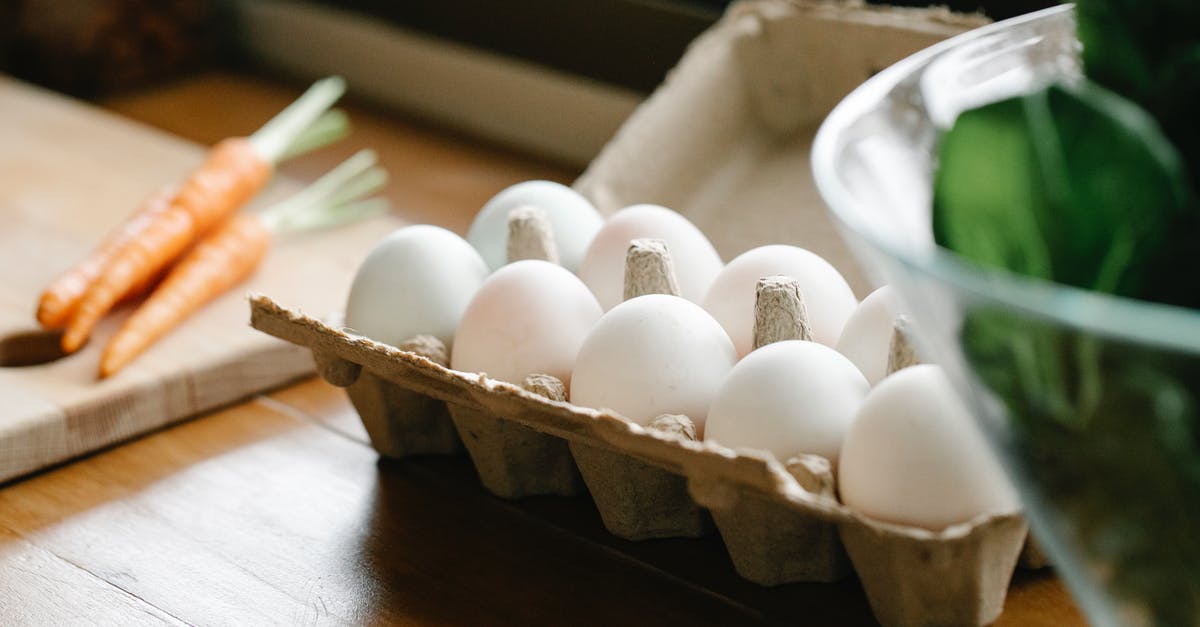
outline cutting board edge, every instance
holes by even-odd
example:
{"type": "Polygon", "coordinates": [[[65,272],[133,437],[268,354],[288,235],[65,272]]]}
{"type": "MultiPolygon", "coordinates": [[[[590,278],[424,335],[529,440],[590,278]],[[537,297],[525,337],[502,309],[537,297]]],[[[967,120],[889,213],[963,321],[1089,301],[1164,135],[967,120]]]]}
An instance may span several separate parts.
{"type": "MultiPolygon", "coordinates": [[[[251,352],[236,365],[257,379],[251,389],[204,385],[203,379],[210,377],[228,377],[229,363],[217,364],[217,368],[194,371],[183,371],[155,382],[154,387],[163,390],[185,388],[206,390],[205,394],[194,396],[196,404],[187,411],[158,419],[144,415],[146,405],[135,406],[131,414],[122,418],[121,423],[136,426],[128,431],[115,430],[103,436],[92,436],[84,442],[70,433],[70,420],[58,415],[48,415],[24,421],[4,436],[4,440],[47,442],[53,443],[24,460],[9,464],[0,463],[0,486],[23,479],[35,473],[64,465],[154,432],[219,410],[267,393],[315,375],[316,371],[309,350],[277,340],[272,347],[251,352]]],[[[128,395],[108,400],[115,404],[130,400],[136,388],[128,395]]]]}

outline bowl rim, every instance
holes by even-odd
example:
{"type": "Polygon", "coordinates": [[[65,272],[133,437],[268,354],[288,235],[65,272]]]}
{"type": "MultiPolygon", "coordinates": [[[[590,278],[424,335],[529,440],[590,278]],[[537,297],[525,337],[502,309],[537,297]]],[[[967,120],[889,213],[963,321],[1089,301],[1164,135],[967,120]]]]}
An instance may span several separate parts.
{"type": "Polygon", "coordinates": [[[938,43],[901,60],[868,79],[838,103],[821,124],[814,138],[811,154],[812,171],[818,192],[838,223],[871,246],[909,269],[929,275],[977,298],[1085,330],[1122,340],[1200,354],[1200,310],[1116,296],[979,266],[940,246],[918,254],[879,236],[868,225],[870,214],[842,183],[836,167],[840,141],[845,131],[882,101],[901,83],[926,67],[936,58],[970,42],[1039,21],[1061,18],[1063,13],[1073,13],[1075,5],[1065,4],[983,26],[938,43]]]}

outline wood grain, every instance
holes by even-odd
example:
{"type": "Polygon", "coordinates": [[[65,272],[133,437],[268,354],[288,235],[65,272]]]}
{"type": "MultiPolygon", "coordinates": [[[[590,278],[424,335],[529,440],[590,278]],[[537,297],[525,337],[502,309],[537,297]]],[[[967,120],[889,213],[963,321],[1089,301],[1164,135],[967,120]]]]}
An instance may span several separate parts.
{"type": "Polygon", "coordinates": [[[0,623],[7,625],[38,624],[77,624],[105,617],[119,618],[122,623],[130,626],[151,625],[178,625],[183,624],[175,618],[79,566],[27,540],[10,530],[0,527],[0,561],[4,566],[4,576],[0,578],[0,623]]]}
{"type": "MultiPolygon", "coordinates": [[[[514,504],[486,495],[466,457],[428,458],[399,462],[378,460],[342,391],[316,379],[146,437],[0,489],[0,624],[293,624],[510,625],[619,624],[710,625],[750,624],[869,625],[874,621],[856,582],[762,588],[741,580],[733,572],[718,537],[630,543],[608,535],[588,498],[532,498],[514,504]]],[[[572,174],[350,106],[359,130],[353,142],[379,149],[394,176],[389,195],[408,200],[438,222],[465,227],[470,211],[498,188],[525,177],[571,178],[572,174]],[[399,170],[388,159],[393,153],[422,166],[399,170]],[[460,181],[458,185],[436,186],[428,180],[460,181]]],[[[117,110],[161,124],[186,137],[203,140],[235,132],[240,114],[232,103],[272,110],[289,97],[290,89],[257,79],[215,74],[110,103],[117,110]],[[220,107],[226,115],[197,118],[182,112],[220,107]]],[[[1019,573],[999,625],[1083,625],[1059,581],[1049,573],[1019,573]]],[[[295,164],[297,175],[316,172],[340,153],[295,164]]]]}
{"type": "Polygon", "coordinates": [[[68,560],[189,623],[204,623],[214,615],[232,623],[393,622],[560,624],[579,614],[594,624],[613,624],[626,614],[620,599],[649,595],[657,600],[652,614],[675,624],[703,609],[704,625],[745,621],[744,609],[644,569],[630,569],[618,577],[594,564],[605,552],[537,518],[518,515],[468,482],[467,465],[439,463],[423,468],[397,464],[380,465],[370,448],[257,402],[176,428],[0,491],[3,524],[68,560]]]}
{"type": "MultiPolygon", "coordinates": [[[[346,407],[342,392],[319,381],[310,381],[264,399],[165,431],[0,491],[0,526],[19,534],[21,544],[42,547],[86,572],[95,573],[120,590],[188,623],[221,623],[601,624],[650,621],[684,625],[780,623],[868,625],[874,624],[857,583],[794,585],[766,589],[737,578],[717,538],[628,543],[607,535],[587,497],[529,499],[515,504],[490,497],[481,489],[465,457],[381,462],[362,442],[331,429],[346,407]],[[298,408],[324,408],[311,415],[298,408]]],[[[1056,580],[1046,575],[1020,575],[1001,625],[1082,625],[1056,580]]],[[[32,585],[29,575],[4,570],[6,586],[32,585]]],[[[114,603],[102,610],[121,617],[134,610],[114,603]]],[[[41,605],[21,603],[30,612],[41,605]]]]}
{"type": "MultiPolygon", "coordinates": [[[[312,370],[306,352],[247,328],[244,295],[248,290],[270,293],[320,316],[341,308],[352,273],[370,246],[387,232],[409,222],[434,222],[462,231],[482,202],[506,185],[524,178],[567,178],[559,171],[476,147],[427,129],[404,127],[405,132],[393,133],[384,117],[356,109],[354,139],[287,164],[259,206],[297,188],[287,177],[311,181],[362,147],[373,146],[394,178],[386,193],[397,209],[392,215],[329,232],[277,238],[266,261],[252,279],[201,310],[113,378],[95,381],[99,351],[131,309],[125,306],[101,324],[89,346],[77,354],[42,366],[0,368],[0,394],[6,397],[0,416],[0,482],[288,382],[312,370]],[[372,142],[366,138],[383,136],[390,141],[372,142]]],[[[145,195],[188,172],[204,155],[201,146],[0,76],[0,105],[7,113],[0,127],[0,216],[6,224],[0,235],[0,345],[33,329],[32,308],[41,287],[80,258],[145,195]]],[[[187,138],[207,145],[227,136],[249,134],[297,96],[300,88],[218,74],[117,100],[109,107],[135,118],[159,123],[187,138]]]]}
{"type": "MultiPolygon", "coordinates": [[[[98,354],[131,308],[124,307],[100,325],[87,347],[75,354],[44,365],[0,368],[0,482],[296,379],[313,369],[305,353],[264,337],[245,326],[244,290],[287,291],[313,311],[329,311],[345,297],[335,289],[347,283],[365,247],[395,226],[397,220],[379,219],[337,231],[317,240],[281,238],[253,278],[197,312],[117,375],[97,382],[98,354]]],[[[6,226],[0,232],[0,338],[10,338],[34,328],[32,309],[43,286],[80,259],[145,197],[166,182],[183,178],[203,158],[203,148],[62,97],[0,76],[0,108],[6,113],[0,124],[0,217],[6,226]]],[[[259,204],[288,193],[296,185],[277,179],[259,204]]]]}

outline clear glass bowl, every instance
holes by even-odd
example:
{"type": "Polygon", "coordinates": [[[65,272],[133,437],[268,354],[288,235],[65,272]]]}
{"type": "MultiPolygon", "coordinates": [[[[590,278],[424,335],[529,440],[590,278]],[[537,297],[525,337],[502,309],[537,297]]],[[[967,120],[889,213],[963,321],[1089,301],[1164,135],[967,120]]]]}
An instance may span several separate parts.
{"type": "Polygon", "coordinates": [[[817,185],[849,244],[876,280],[893,284],[916,322],[921,351],[943,365],[974,409],[1021,493],[1032,527],[1091,622],[1096,625],[1139,624],[1183,625],[1200,623],[1200,312],[1098,294],[977,267],[934,245],[930,227],[931,183],[936,137],[965,108],[1028,91],[1051,81],[1074,81],[1081,73],[1072,7],[1063,6],[980,28],[923,51],[872,77],[840,103],[820,127],[811,156],[817,185]]]}

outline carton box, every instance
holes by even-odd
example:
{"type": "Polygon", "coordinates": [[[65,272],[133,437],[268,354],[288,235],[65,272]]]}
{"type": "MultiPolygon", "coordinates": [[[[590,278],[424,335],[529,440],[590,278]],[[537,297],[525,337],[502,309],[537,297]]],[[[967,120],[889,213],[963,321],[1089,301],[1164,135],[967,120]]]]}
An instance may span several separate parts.
{"type": "MultiPolygon", "coordinates": [[[[698,440],[681,425],[640,426],[610,412],[574,406],[539,387],[523,387],[446,367],[445,356],[420,346],[393,347],[344,332],[336,326],[256,295],[251,301],[253,327],[312,350],[322,376],[347,389],[376,448],[386,456],[457,452],[464,444],[486,488],[507,499],[534,494],[572,494],[587,488],[610,532],[629,539],[703,535],[717,528],[740,575],[765,586],[796,581],[833,581],[856,572],[878,619],[886,625],[983,625],[996,619],[1026,537],[1026,526],[1019,514],[991,516],[936,532],[881,523],[851,512],[837,501],[828,463],[819,458],[779,461],[754,451],[737,451],[698,440]]],[[[914,52],[982,23],[982,18],[934,10],[871,8],[858,4],[764,0],[733,5],[722,20],[695,42],[661,87],[633,115],[574,185],[605,214],[639,202],[659,203],[682,212],[707,233],[725,260],[762,243],[792,243],[814,250],[839,268],[861,298],[870,287],[828,220],[811,178],[807,152],[818,123],[842,97],[873,73],[914,52]]]]}

